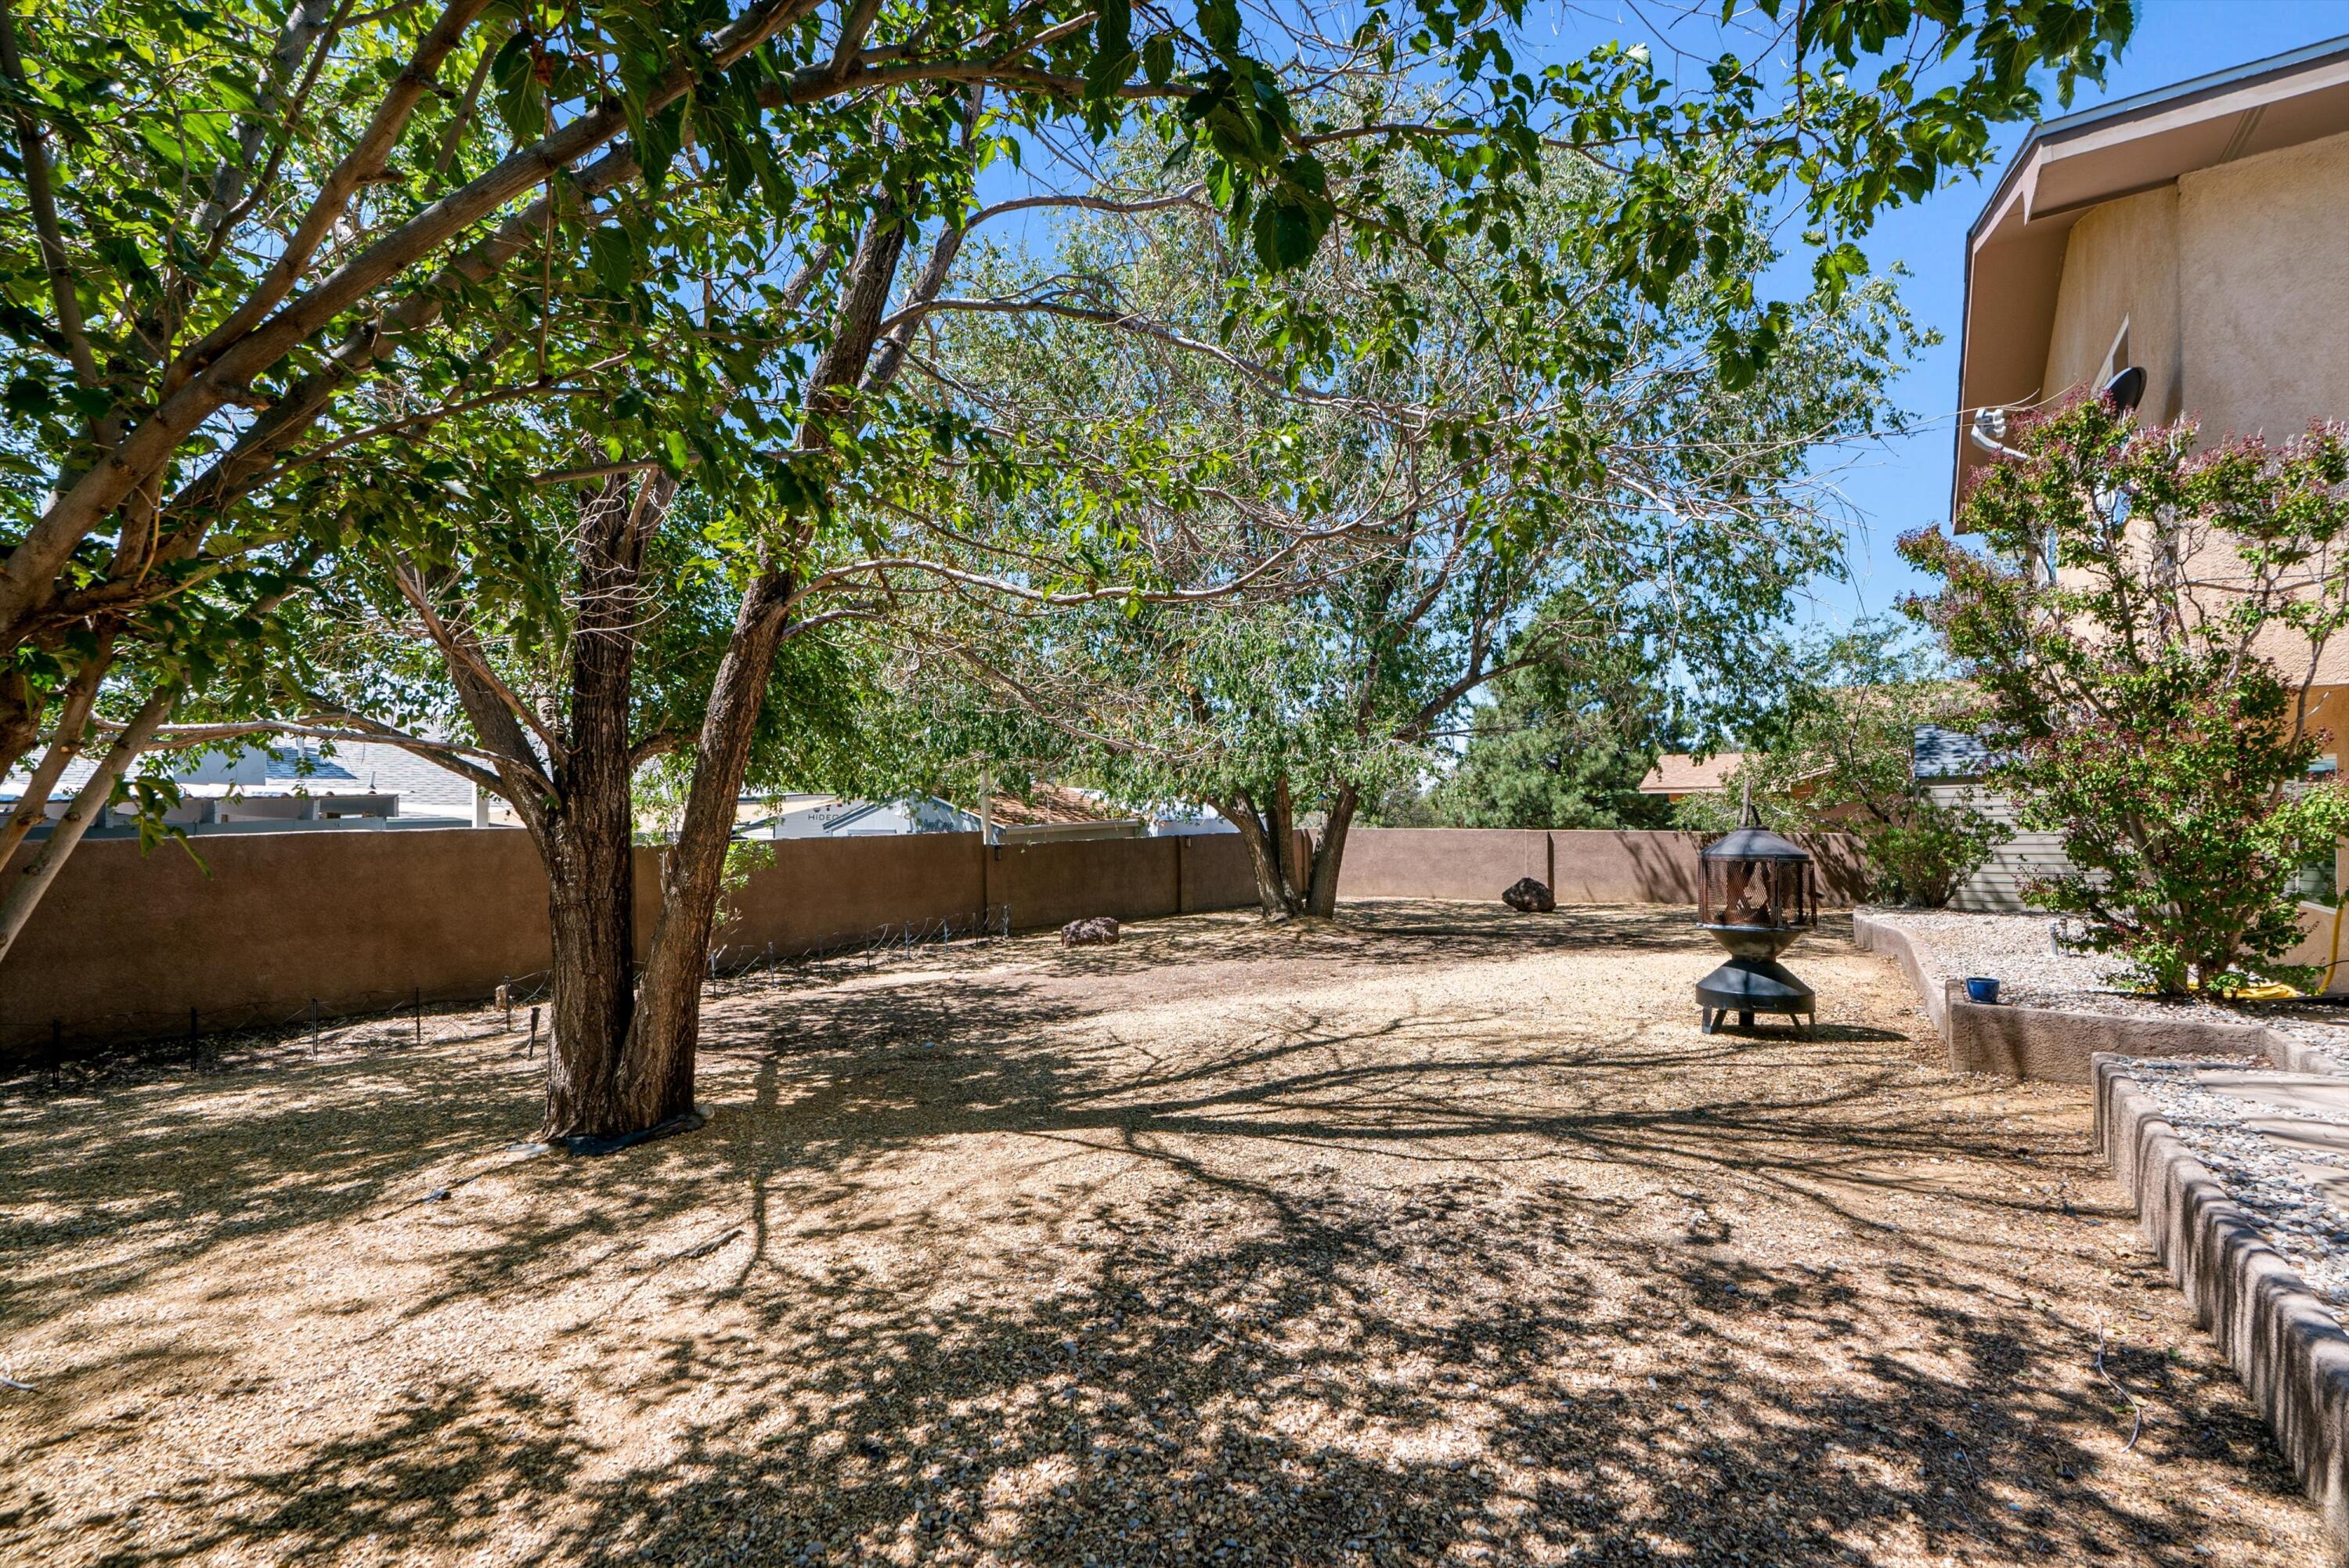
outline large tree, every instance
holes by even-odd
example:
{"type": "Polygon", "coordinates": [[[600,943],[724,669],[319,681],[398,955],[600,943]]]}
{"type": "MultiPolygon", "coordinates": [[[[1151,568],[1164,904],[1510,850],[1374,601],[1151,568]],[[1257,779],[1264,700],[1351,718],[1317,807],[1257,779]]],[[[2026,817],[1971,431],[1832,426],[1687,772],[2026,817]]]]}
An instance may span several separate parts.
{"type": "Polygon", "coordinates": [[[1516,672],[1491,685],[1489,702],[1475,706],[1465,718],[1464,734],[1444,738],[1464,741],[1455,766],[1429,781],[1378,802],[1375,825],[1568,830],[1663,827],[1669,825],[1671,808],[1661,797],[1640,794],[1639,784],[1654,764],[1669,727],[1664,672],[1634,659],[1628,670],[1600,672],[1614,678],[1591,679],[1588,671],[1545,666],[1516,672]]]}
{"type": "MultiPolygon", "coordinates": [[[[1760,634],[1806,577],[1832,564],[1834,535],[1808,466],[1816,444],[1871,430],[1889,418],[1881,387],[1909,332],[1888,289],[1837,281],[1792,313],[1754,306],[1750,284],[1774,256],[1759,232],[1741,232],[1707,266],[1657,297],[1588,264],[1583,239],[1619,201],[1618,179],[1562,156],[1544,160],[1539,201],[1520,201],[1506,248],[1463,235],[1441,253],[1363,242],[1249,293],[1281,304],[1217,325],[1239,261],[1212,229],[1179,213],[1102,222],[1064,240],[1035,277],[1008,261],[989,299],[945,303],[1004,310],[1009,326],[962,339],[940,383],[1060,481],[984,504],[1048,536],[1110,513],[1172,569],[1245,585],[1226,602],[1116,608],[1033,622],[995,648],[957,646],[1004,698],[1054,715],[1114,789],[1211,800],[1247,838],[1268,915],[1330,913],[1350,821],[1363,804],[1428,769],[1433,747],[1488,683],[1536,670],[1584,677],[1628,664],[1721,687],[1756,675],[1760,634]],[[1724,377],[1717,346],[1761,331],[1767,317],[1779,351],[1724,377]],[[1312,325],[1310,366],[1280,357],[1302,321],[1312,325]],[[1320,831],[1302,867],[1286,847],[1309,822],[1320,831]]],[[[1442,196],[1396,172],[1383,192],[1399,227],[1442,196]]]]}
{"type": "Polygon", "coordinates": [[[1757,161],[1761,191],[1798,174],[1810,214],[1841,239],[1893,193],[1922,194],[1943,170],[1980,160],[1991,121],[2037,108],[2033,69],[2053,67],[2065,88],[2128,34],[2127,0],[1978,0],[1916,8],[1764,5],[1752,59],[1723,57],[1685,98],[1671,94],[1645,51],[1611,47],[1535,77],[1511,53],[1516,9],[1423,0],[1401,15],[1376,5],[1341,37],[1309,12],[1244,18],[1225,0],[1184,15],[1156,6],[788,0],[575,7],[460,0],[358,10],[317,0],[191,9],[154,0],[38,0],[0,8],[0,98],[10,134],[0,172],[8,485],[0,537],[0,772],[36,745],[46,706],[105,640],[78,634],[310,524],[297,511],[269,505],[276,478],[360,386],[388,368],[415,383],[414,419],[437,404],[542,392],[584,372],[529,353],[532,323],[509,318],[502,352],[450,356],[435,329],[512,304],[491,283],[613,253],[611,222],[667,201],[675,176],[708,177],[734,201],[791,225],[838,189],[868,190],[877,145],[946,147],[936,104],[978,84],[994,89],[1011,139],[1055,122],[1097,133],[1140,108],[1169,117],[1210,160],[1213,197],[1277,263],[1302,260],[1348,203],[1330,149],[1419,147],[1458,177],[1466,222],[1500,217],[1479,191],[1552,135],[1635,167],[1607,241],[1624,266],[1668,282],[1714,242],[1703,221],[1651,196],[1652,174],[1757,161]],[[1448,69],[1461,89],[1424,122],[1300,123],[1287,86],[1396,60],[1448,69]],[[1895,59],[1871,86],[1847,74],[1859,50],[1895,59]],[[1784,80],[1770,48],[1788,44],[1795,65],[1784,80]],[[1936,50],[1950,80],[1928,83],[1936,50]]]}

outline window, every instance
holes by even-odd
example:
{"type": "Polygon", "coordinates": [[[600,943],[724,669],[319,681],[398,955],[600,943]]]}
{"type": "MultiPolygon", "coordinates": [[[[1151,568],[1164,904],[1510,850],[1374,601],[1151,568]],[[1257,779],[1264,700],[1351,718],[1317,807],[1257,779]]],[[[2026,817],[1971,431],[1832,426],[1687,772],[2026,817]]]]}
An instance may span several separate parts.
{"type": "Polygon", "coordinates": [[[2132,364],[2129,355],[2130,318],[2125,316],[2093,381],[2092,389],[2099,391],[2109,384],[2116,375],[2132,364]]]}

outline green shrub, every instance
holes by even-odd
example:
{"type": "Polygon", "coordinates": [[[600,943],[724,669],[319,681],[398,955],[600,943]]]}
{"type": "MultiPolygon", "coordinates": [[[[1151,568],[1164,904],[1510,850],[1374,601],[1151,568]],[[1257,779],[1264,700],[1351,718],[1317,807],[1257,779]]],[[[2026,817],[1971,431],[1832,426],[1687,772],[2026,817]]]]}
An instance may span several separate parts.
{"type": "Polygon", "coordinates": [[[1992,468],[1965,500],[1961,516],[1992,549],[1984,557],[1930,531],[1903,539],[1903,555],[1942,583],[1939,595],[1913,603],[1986,697],[2002,748],[1987,781],[2013,797],[2021,826],[2063,834],[2073,870],[2028,887],[2032,903],[2083,919],[2091,948],[2125,960],[2116,976],[2163,995],[2232,989],[2251,975],[2304,982],[2311,976],[2279,962],[2301,936],[2292,889],[2298,869],[2349,827],[2349,794],[2308,779],[2320,748],[2305,727],[2300,685],[2275,660],[2302,671],[2349,617],[2349,577],[2341,562],[2349,521],[2349,446],[2340,427],[2322,426],[2278,450],[2248,439],[2195,454],[2193,426],[2142,427],[2105,402],[2088,402],[2027,427],[2018,438],[2023,458],[1992,468]]]}

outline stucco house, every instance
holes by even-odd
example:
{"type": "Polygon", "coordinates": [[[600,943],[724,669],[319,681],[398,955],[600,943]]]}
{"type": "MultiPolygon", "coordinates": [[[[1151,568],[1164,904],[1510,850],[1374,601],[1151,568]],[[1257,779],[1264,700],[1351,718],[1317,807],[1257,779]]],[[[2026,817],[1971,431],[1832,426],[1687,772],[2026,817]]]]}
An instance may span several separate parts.
{"type": "MultiPolygon", "coordinates": [[[[2139,408],[2149,421],[2193,416],[2209,437],[2261,434],[2281,442],[2320,418],[2349,418],[2349,36],[2040,124],[2017,150],[1968,234],[1955,485],[1998,457],[1971,432],[1980,412],[2027,408],[2101,389],[2131,367],[2144,373],[2139,408]]],[[[2311,721],[2327,735],[2348,727],[2349,644],[2336,643],[2318,654],[2308,692],[2311,721]]],[[[2280,664],[2297,664],[2291,650],[2276,648],[2280,664]]]]}
{"type": "MultiPolygon", "coordinates": [[[[2258,434],[2281,442],[2321,418],[2349,418],[2349,37],[2343,37],[2039,124],[2017,150],[1968,233],[1952,509],[1974,470],[1997,460],[1997,417],[2103,390],[2128,371],[2145,419],[2196,418],[2208,438],[2258,434]]],[[[2310,722],[2337,767],[2337,735],[2349,731],[2349,644],[2337,642],[2314,654],[2304,702],[2310,722]]],[[[2018,839],[1960,897],[1970,907],[2013,907],[2013,888],[2049,846],[2018,839]]],[[[2267,649],[2287,669],[2312,658],[2304,645],[2267,649]]],[[[1931,779],[1937,789],[1960,784],[1955,769],[1931,779]]]]}

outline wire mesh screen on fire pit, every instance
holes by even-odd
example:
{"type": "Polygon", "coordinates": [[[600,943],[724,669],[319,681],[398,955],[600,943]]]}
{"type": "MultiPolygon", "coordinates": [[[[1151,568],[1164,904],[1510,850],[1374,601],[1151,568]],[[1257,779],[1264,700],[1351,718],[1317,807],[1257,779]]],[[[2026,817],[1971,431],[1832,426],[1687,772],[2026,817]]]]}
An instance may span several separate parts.
{"type": "Polygon", "coordinates": [[[1816,998],[1810,988],[1776,961],[1779,954],[1818,923],[1817,889],[1814,857],[1786,839],[1762,827],[1749,799],[1741,826],[1707,847],[1700,854],[1701,889],[1699,924],[1730,954],[1729,960],[1696,984],[1703,1032],[1713,1033],[1732,1013],[1740,1027],[1750,1027],[1761,1013],[1816,1021],[1816,998]]]}
{"type": "Polygon", "coordinates": [[[1809,930],[1817,926],[1817,903],[1813,857],[1783,837],[1757,826],[1743,826],[1709,846],[1701,855],[1703,924],[1809,930]]]}

